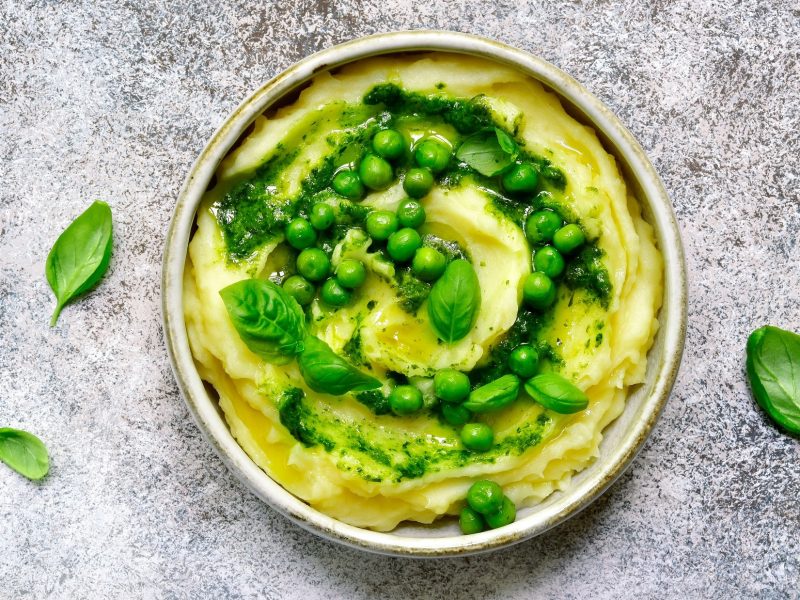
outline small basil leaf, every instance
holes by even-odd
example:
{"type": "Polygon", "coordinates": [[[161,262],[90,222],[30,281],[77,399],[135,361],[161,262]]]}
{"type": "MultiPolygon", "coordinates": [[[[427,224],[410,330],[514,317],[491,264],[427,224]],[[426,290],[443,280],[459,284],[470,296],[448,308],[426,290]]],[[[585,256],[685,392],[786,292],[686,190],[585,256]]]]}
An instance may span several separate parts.
{"type": "Polygon", "coordinates": [[[219,291],[231,320],[240,337],[251,351],[266,361],[276,364],[286,364],[296,355],[303,351],[305,334],[305,316],[299,304],[279,286],[267,280],[255,279],[246,279],[231,285],[219,291]]]}
{"type": "Polygon", "coordinates": [[[105,202],[95,201],[89,208],[75,219],[59,236],[47,257],[45,271],[47,280],[57,299],[57,304],[49,325],[54,326],[63,307],[72,300],[89,290],[99,282],[109,266],[112,248],[112,217],[110,208],[105,202]]]}
{"type": "Polygon", "coordinates": [[[526,392],[535,400],[546,408],[561,414],[571,414],[585,409],[588,405],[588,398],[579,388],[563,377],[555,373],[542,373],[528,380],[524,385],[526,392]]]}
{"type": "Polygon", "coordinates": [[[25,477],[34,480],[39,480],[45,477],[49,470],[49,459],[46,447],[39,438],[27,432],[10,428],[0,428],[0,459],[10,467],[25,477]]]}
{"type": "Polygon", "coordinates": [[[379,388],[382,384],[379,380],[363,373],[339,356],[323,341],[313,336],[308,336],[305,340],[305,348],[298,357],[298,364],[301,373],[307,385],[315,392],[336,395],[344,394],[350,391],[364,391],[379,388]]]}
{"type": "Polygon", "coordinates": [[[485,176],[492,176],[497,175],[513,163],[519,152],[518,146],[510,136],[498,128],[478,132],[470,136],[461,144],[456,153],[458,159],[485,176]]]}
{"type": "Polygon", "coordinates": [[[508,405],[515,401],[518,397],[520,386],[520,381],[516,375],[508,374],[477,388],[470,393],[468,399],[464,402],[463,406],[471,412],[484,412],[499,409],[508,405]]]}
{"type": "Polygon", "coordinates": [[[779,425],[794,435],[800,435],[800,338],[797,334],[774,327],[767,326],[754,331],[748,338],[746,368],[753,394],[760,407],[779,425]]]}
{"type": "Polygon", "coordinates": [[[516,158],[519,152],[519,148],[513,138],[504,131],[498,128],[495,128],[495,132],[499,146],[506,153],[514,159],[516,158]]]}
{"type": "Polygon", "coordinates": [[[478,279],[474,269],[470,263],[462,258],[450,263],[443,274],[436,282],[432,288],[428,298],[428,314],[432,325],[438,336],[446,342],[451,343],[465,337],[472,327],[478,312],[481,297],[478,279]]]}

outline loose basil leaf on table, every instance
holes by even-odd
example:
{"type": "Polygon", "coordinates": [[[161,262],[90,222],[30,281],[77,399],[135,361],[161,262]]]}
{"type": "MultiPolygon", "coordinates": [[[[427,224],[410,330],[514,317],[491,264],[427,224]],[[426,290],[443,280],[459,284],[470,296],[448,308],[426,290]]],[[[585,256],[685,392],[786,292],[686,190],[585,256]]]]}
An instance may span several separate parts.
{"type": "Polygon", "coordinates": [[[511,165],[519,154],[519,149],[516,143],[507,133],[498,128],[481,131],[471,135],[461,144],[456,153],[456,157],[480,173],[486,176],[495,176],[511,165]]]}
{"type": "Polygon", "coordinates": [[[49,470],[49,459],[46,447],[39,438],[25,431],[9,428],[0,428],[0,460],[25,477],[32,480],[39,480],[45,477],[49,470]]]}
{"type": "Polygon", "coordinates": [[[246,279],[228,286],[219,292],[234,326],[240,337],[250,350],[266,361],[275,364],[286,364],[304,349],[304,339],[306,335],[304,314],[299,304],[279,286],[267,280],[255,279],[246,279]]]}
{"type": "Polygon", "coordinates": [[[752,391],[757,403],[778,425],[794,435],[800,435],[800,335],[771,326],[765,326],[753,332],[748,339],[746,351],[746,368],[752,391]]]}
{"type": "Polygon", "coordinates": [[[561,414],[572,414],[585,409],[588,405],[588,398],[581,390],[564,377],[555,373],[542,373],[528,380],[524,385],[526,392],[536,401],[548,409],[561,414]]]}
{"type": "Polygon", "coordinates": [[[308,336],[305,341],[305,347],[298,357],[298,364],[301,373],[307,385],[315,392],[339,395],[352,391],[365,391],[381,387],[381,382],[377,379],[363,373],[337,354],[323,341],[313,336],[308,336]]]}
{"type": "Polygon", "coordinates": [[[518,397],[520,386],[520,381],[518,377],[512,374],[508,374],[477,388],[470,393],[468,399],[464,402],[463,406],[470,411],[475,413],[496,410],[506,406],[514,402],[518,397]]]}
{"type": "Polygon", "coordinates": [[[442,340],[449,343],[460,340],[467,335],[474,323],[480,304],[480,286],[474,269],[468,261],[459,259],[450,263],[443,274],[433,286],[428,298],[428,314],[433,328],[442,340]]]}
{"type": "Polygon", "coordinates": [[[87,210],[76,218],[57,239],[46,260],[46,278],[57,299],[57,305],[51,319],[50,325],[55,326],[62,309],[65,305],[97,284],[108,268],[112,249],[112,217],[110,208],[105,202],[95,201],[87,210]]]}

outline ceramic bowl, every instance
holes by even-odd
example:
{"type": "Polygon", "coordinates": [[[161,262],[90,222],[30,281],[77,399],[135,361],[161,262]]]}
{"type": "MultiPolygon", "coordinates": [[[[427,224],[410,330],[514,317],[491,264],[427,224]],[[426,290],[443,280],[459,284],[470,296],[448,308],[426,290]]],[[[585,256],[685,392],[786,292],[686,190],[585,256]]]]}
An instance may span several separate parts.
{"type": "Polygon", "coordinates": [[[471,35],[439,31],[417,31],[382,34],[350,41],[315,54],[292,66],[248,97],[225,121],[208,143],[192,168],[180,194],[167,235],[163,266],[163,321],[168,352],[180,390],[203,435],[234,474],[262,500],[303,527],[323,537],[358,548],[385,554],[420,557],[460,555],[496,549],[536,536],[571,517],[594,501],[629,465],[651,431],[669,395],[678,370],[684,342],[686,319],[686,275],[680,235],[670,201],[658,176],[639,144],[610,110],[572,78],[544,60],[508,46],[471,35]],[[218,165],[253,120],[320,72],[368,57],[414,51],[445,51],[487,58],[514,67],[538,81],[558,95],[567,111],[580,121],[594,128],[607,150],[614,156],[643,207],[644,216],[653,226],[665,263],[664,303],[659,316],[661,326],[648,357],[646,382],[631,394],[622,415],[606,429],[598,458],[575,477],[567,490],[555,493],[538,505],[520,510],[516,522],[506,527],[468,536],[461,535],[453,518],[429,526],[402,525],[392,533],[380,533],[348,525],[315,510],[277,484],[249,458],[233,438],[217,404],[200,379],[191,354],[185,326],[182,299],[183,273],[196,210],[218,165]]]}

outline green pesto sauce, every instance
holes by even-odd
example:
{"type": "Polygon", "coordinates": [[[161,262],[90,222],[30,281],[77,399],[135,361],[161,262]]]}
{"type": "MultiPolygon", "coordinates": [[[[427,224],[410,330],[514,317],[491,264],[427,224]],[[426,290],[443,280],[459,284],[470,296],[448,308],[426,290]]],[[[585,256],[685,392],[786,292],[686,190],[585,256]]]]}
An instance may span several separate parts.
{"type": "Polygon", "coordinates": [[[485,366],[475,369],[469,373],[470,381],[473,388],[478,387],[496,379],[510,372],[508,365],[508,358],[512,350],[522,344],[529,344],[535,347],[542,361],[547,361],[554,365],[562,365],[563,361],[556,349],[546,342],[539,341],[539,334],[551,325],[553,319],[552,310],[542,312],[534,311],[522,307],[518,313],[516,320],[512,326],[491,349],[489,361],[485,366]]]}
{"type": "Polygon", "coordinates": [[[550,430],[551,419],[544,412],[534,420],[520,425],[513,433],[501,439],[487,452],[475,453],[465,449],[456,441],[458,437],[455,429],[451,438],[395,433],[368,421],[356,423],[345,422],[334,415],[322,405],[307,402],[304,393],[299,388],[291,388],[282,395],[279,404],[280,422],[303,444],[310,447],[319,446],[336,456],[338,468],[355,472],[365,480],[379,482],[397,482],[421,477],[428,473],[456,469],[472,464],[494,463],[500,457],[518,455],[540,443],[550,430]]]}

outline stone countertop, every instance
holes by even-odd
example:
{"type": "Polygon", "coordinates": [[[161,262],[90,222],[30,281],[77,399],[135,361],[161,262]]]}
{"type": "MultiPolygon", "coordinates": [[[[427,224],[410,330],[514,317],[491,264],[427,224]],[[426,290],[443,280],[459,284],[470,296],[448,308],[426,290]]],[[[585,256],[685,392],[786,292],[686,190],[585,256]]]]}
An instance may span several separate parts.
{"type": "Polygon", "coordinates": [[[30,429],[46,441],[52,454],[52,474],[38,485],[0,468],[0,596],[11,598],[368,598],[799,597],[800,577],[800,442],[778,432],[754,405],[743,374],[743,349],[748,332],[765,323],[800,330],[800,86],[800,7],[787,0],[686,0],[554,2],[365,1],[273,3],[137,2],[4,2],[0,8],[0,156],[4,180],[0,200],[0,424],[30,429]],[[575,76],[614,110],[647,150],[672,197],[684,236],[690,281],[689,329],[681,374],[658,426],[631,468],[598,502],[574,519],[539,538],[490,555],[433,562],[377,557],[324,542],[271,511],[233,478],[200,435],[179,395],[168,363],[160,323],[160,261],[167,223],[188,169],[216,127],[249,92],[306,54],[361,35],[413,27],[452,29],[490,36],[541,56],[575,76]],[[114,211],[117,244],[110,272],[98,289],[63,312],[58,328],[47,327],[54,301],[43,275],[44,259],[58,233],[95,198],[107,199],[114,211]]]}

